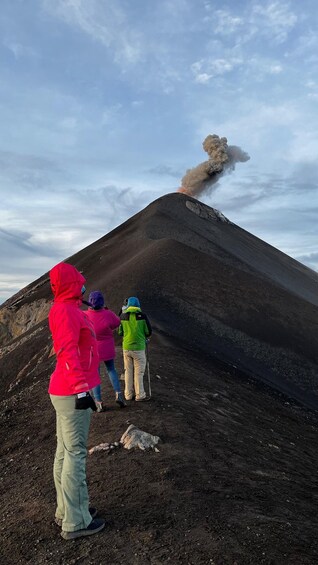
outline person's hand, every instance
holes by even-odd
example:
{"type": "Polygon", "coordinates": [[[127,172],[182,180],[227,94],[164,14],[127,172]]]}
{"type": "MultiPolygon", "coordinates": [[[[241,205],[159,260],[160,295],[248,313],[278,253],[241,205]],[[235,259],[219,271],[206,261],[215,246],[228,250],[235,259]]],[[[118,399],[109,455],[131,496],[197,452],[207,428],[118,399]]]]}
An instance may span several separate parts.
{"type": "Polygon", "coordinates": [[[97,409],[96,405],[93,398],[90,394],[89,392],[81,392],[83,393],[78,393],[75,398],[75,409],[85,410],[89,408],[90,408],[94,411],[98,410],[97,409]]]}

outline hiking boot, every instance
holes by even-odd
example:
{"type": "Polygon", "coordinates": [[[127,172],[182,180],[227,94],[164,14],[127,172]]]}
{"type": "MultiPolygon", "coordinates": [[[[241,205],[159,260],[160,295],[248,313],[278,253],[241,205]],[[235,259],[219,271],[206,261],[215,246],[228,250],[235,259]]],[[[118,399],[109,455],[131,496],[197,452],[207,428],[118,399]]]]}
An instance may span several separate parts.
{"type": "MultiPolygon", "coordinates": [[[[89,507],[89,512],[93,520],[96,517],[98,512],[96,508],[92,507],[89,507]]],[[[54,522],[60,527],[62,527],[62,518],[59,518],[55,517],[54,522]]]]}
{"type": "Polygon", "coordinates": [[[116,403],[122,408],[127,406],[126,402],[124,400],[121,392],[117,392],[116,395],[116,403]]]}
{"type": "Polygon", "coordinates": [[[105,409],[102,402],[100,401],[96,401],[95,399],[95,402],[98,414],[100,412],[106,411],[105,410],[105,409]]]}
{"type": "Polygon", "coordinates": [[[105,525],[105,520],[97,518],[92,520],[92,521],[86,528],[82,529],[72,532],[67,532],[62,530],[61,535],[65,540],[72,540],[77,538],[82,537],[93,535],[99,532],[104,529],[105,525]]]}

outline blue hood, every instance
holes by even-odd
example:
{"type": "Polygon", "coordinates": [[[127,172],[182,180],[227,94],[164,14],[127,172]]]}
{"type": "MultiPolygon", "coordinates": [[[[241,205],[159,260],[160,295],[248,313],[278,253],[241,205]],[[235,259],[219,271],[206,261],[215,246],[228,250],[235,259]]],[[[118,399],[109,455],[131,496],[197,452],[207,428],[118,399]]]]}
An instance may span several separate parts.
{"type": "Polygon", "coordinates": [[[138,298],[136,297],[130,297],[129,299],[128,297],[127,307],[136,307],[140,308],[140,303],[138,298]]]}

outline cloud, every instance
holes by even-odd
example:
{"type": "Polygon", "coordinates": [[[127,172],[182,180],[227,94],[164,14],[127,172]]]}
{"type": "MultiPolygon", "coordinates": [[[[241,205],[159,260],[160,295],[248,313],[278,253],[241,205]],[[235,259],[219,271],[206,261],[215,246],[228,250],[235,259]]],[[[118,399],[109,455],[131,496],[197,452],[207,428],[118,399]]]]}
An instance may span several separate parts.
{"type": "Polygon", "coordinates": [[[257,166],[264,173],[273,168],[273,172],[278,168],[289,174],[289,167],[294,167],[296,163],[315,161],[318,152],[317,137],[318,119],[310,107],[300,105],[298,100],[276,100],[257,99],[257,93],[247,99],[243,96],[237,95],[235,102],[235,111],[228,107],[228,112],[222,112],[222,104],[218,105],[218,95],[214,98],[210,94],[210,106],[201,102],[201,107],[193,107],[192,112],[192,118],[200,138],[206,135],[206,123],[213,123],[215,133],[226,136],[229,144],[234,144],[242,147],[250,154],[252,164],[257,166]],[[215,109],[217,105],[219,115],[217,119],[215,116],[215,109]]]}
{"type": "Polygon", "coordinates": [[[239,29],[243,27],[244,23],[244,18],[238,16],[232,15],[230,11],[222,10],[217,10],[214,15],[216,19],[216,24],[214,30],[215,34],[228,35],[234,33],[236,33],[239,29]]]}
{"type": "Polygon", "coordinates": [[[296,256],[295,259],[302,263],[306,265],[310,268],[316,271],[318,271],[318,252],[314,252],[312,253],[296,256]]]}
{"type": "Polygon", "coordinates": [[[215,9],[212,3],[206,1],[205,6],[206,16],[203,20],[211,26],[214,34],[221,37],[224,40],[233,40],[235,46],[241,46],[253,41],[258,41],[262,39],[268,40],[269,39],[277,45],[284,43],[287,39],[290,32],[294,29],[300,19],[295,12],[290,8],[290,2],[273,1],[263,2],[265,3],[256,2],[251,6],[248,1],[242,6],[236,6],[232,9],[227,8],[219,9],[215,9]]]}
{"type": "Polygon", "coordinates": [[[53,256],[52,250],[48,247],[44,249],[44,248],[32,242],[33,236],[32,232],[23,231],[16,229],[4,229],[0,228],[0,237],[3,244],[2,257],[7,260],[12,256],[13,249],[15,258],[20,259],[28,255],[33,255],[37,256],[40,252],[48,256],[53,256]]]}
{"type": "Polygon", "coordinates": [[[124,10],[120,7],[119,3],[113,0],[109,0],[106,5],[101,3],[97,0],[55,0],[52,4],[51,0],[44,0],[44,4],[45,8],[50,15],[59,18],[69,25],[80,29],[89,37],[93,40],[101,44],[108,49],[112,49],[114,55],[114,59],[117,63],[125,65],[133,65],[140,61],[143,53],[141,48],[139,35],[136,30],[131,28],[129,21],[124,10]]]}
{"type": "Polygon", "coordinates": [[[215,191],[205,202],[221,211],[232,221],[241,227],[313,269],[318,271],[318,263],[316,255],[318,199],[318,184],[317,165],[306,168],[295,165],[294,169],[287,174],[244,174],[243,167],[241,177],[235,173],[231,176],[222,178],[215,191]]]}
{"type": "Polygon", "coordinates": [[[16,194],[25,188],[34,190],[46,188],[50,185],[52,176],[56,177],[62,174],[62,170],[57,163],[50,159],[34,155],[14,153],[14,152],[0,150],[0,181],[3,187],[3,198],[5,195],[4,187],[14,185],[14,192],[9,192],[10,198],[14,200],[16,194]]]}
{"type": "Polygon", "coordinates": [[[289,33],[295,26],[298,20],[297,16],[290,8],[290,4],[279,1],[270,1],[266,5],[258,3],[254,5],[252,9],[251,23],[257,26],[257,32],[266,35],[279,44],[285,42],[289,33]]]}
{"type": "Polygon", "coordinates": [[[234,69],[242,64],[242,59],[233,57],[231,58],[220,58],[214,59],[210,58],[206,59],[202,59],[193,63],[191,66],[191,70],[195,78],[195,82],[202,83],[206,83],[215,77],[225,75],[223,74],[230,73],[234,69]]]}
{"type": "Polygon", "coordinates": [[[131,107],[137,108],[142,107],[144,105],[144,101],[142,100],[133,100],[131,104],[133,106],[131,107]]]}
{"type": "Polygon", "coordinates": [[[305,86],[308,89],[307,96],[309,99],[316,100],[318,99],[318,84],[316,81],[312,80],[308,80],[305,86]]]}
{"type": "Polygon", "coordinates": [[[232,81],[238,81],[235,85],[235,91],[242,90],[252,79],[254,87],[256,91],[258,82],[263,82],[276,75],[282,74],[287,63],[283,62],[276,57],[270,57],[263,54],[261,50],[253,50],[251,55],[250,50],[237,45],[233,47],[226,46],[214,41],[209,44],[209,50],[213,51],[213,56],[208,56],[200,59],[194,62],[190,65],[190,69],[196,83],[207,84],[214,88],[218,86],[224,90],[224,81],[232,86],[232,81]],[[215,80],[222,77],[223,81],[219,83],[215,80]]]}
{"type": "Polygon", "coordinates": [[[294,256],[314,254],[316,227],[313,211],[317,206],[317,136],[318,122],[316,108],[318,93],[316,74],[318,40],[315,31],[313,0],[300,4],[293,0],[260,0],[220,3],[213,0],[163,0],[159,2],[131,2],[124,0],[35,0],[28,2],[5,2],[0,16],[2,75],[0,86],[0,116],[2,139],[0,150],[1,227],[6,233],[1,235],[3,258],[10,263],[16,287],[41,275],[55,261],[65,258],[106,233],[158,196],[177,187],[184,171],[202,160],[201,142],[211,131],[228,138],[228,142],[244,148],[251,155],[251,161],[237,168],[232,176],[224,177],[207,203],[217,206],[234,221],[294,256]]]}
{"type": "Polygon", "coordinates": [[[154,175],[163,176],[168,176],[175,177],[179,179],[180,179],[182,175],[181,171],[176,170],[175,168],[168,165],[162,164],[149,169],[148,170],[149,173],[154,175]]]}
{"type": "Polygon", "coordinates": [[[2,42],[3,46],[9,50],[13,55],[16,60],[27,58],[39,58],[39,56],[35,49],[28,45],[23,44],[19,41],[9,36],[3,38],[2,42]]]}
{"type": "Polygon", "coordinates": [[[288,150],[288,156],[291,161],[298,164],[305,169],[306,177],[312,169],[312,165],[317,173],[317,165],[318,145],[317,132],[318,122],[315,116],[311,116],[311,120],[309,115],[305,130],[302,123],[294,127],[293,135],[288,150]]]}
{"type": "MultiPolygon", "coordinates": [[[[116,0],[110,0],[103,2],[96,0],[42,0],[45,12],[52,21],[65,23],[72,31],[82,32],[89,41],[88,50],[94,50],[101,64],[105,66],[105,80],[117,81],[119,77],[125,83],[134,84],[137,92],[153,91],[155,85],[166,95],[171,95],[181,78],[185,76],[187,50],[183,49],[185,42],[184,34],[194,23],[192,3],[185,0],[168,1],[152,4],[137,4],[120,2],[116,0]]],[[[92,77],[93,82],[97,79],[92,77]]]]}
{"type": "Polygon", "coordinates": [[[156,192],[148,190],[137,191],[128,186],[124,187],[110,186],[83,188],[67,188],[46,193],[40,198],[26,200],[25,194],[15,196],[14,206],[10,208],[9,197],[5,213],[1,213],[1,223],[4,227],[0,231],[0,262],[3,266],[0,283],[0,301],[9,298],[12,294],[39,277],[56,263],[72,255],[98,239],[136,213],[153,200],[156,192]]]}
{"type": "Polygon", "coordinates": [[[34,233],[16,228],[9,228],[0,230],[0,260],[2,267],[0,281],[0,303],[37,278],[44,273],[55,260],[57,253],[56,249],[47,242],[42,244],[36,241],[34,233]]]}

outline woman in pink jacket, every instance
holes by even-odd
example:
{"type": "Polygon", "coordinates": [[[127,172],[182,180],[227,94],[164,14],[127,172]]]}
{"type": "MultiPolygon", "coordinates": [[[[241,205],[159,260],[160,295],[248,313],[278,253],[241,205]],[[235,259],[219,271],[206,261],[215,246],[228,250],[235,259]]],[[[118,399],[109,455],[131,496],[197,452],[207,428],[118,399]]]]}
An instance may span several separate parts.
{"type": "MultiPolygon", "coordinates": [[[[92,291],[89,296],[89,301],[90,307],[86,313],[94,327],[98,344],[99,359],[105,363],[106,369],[111,383],[116,395],[116,402],[122,407],[126,406],[120,387],[118,375],[114,365],[114,359],[116,355],[115,344],[113,332],[120,324],[120,318],[112,311],[104,306],[104,299],[103,294],[99,291],[92,291]]],[[[98,413],[104,410],[101,397],[101,387],[98,385],[94,387],[93,392],[98,413]]]]}
{"type": "Polygon", "coordinates": [[[50,398],[56,412],[56,427],[57,445],[53,469],[57,500],[55,522],[62,527],[61,536],[67,540],[94,534],[102,530],[106,521],[94,517],[97,513],[96,508],[89,508],[89,502],[86,478],[86,470],[87,442],[92,410],[97,410],[89,390],[101,383],[98,370],[99,362],[97,342],[93,327],[84,312],[79,309],[82,304],[82,295],[85,291],[85,279],[77,269],[70,264],[60,263],[49,272],[54,301],[49,314],[49,325],[52,335],[54,348],[56,355],[56,366],[50,380],[49,389],[50,398]]]}

